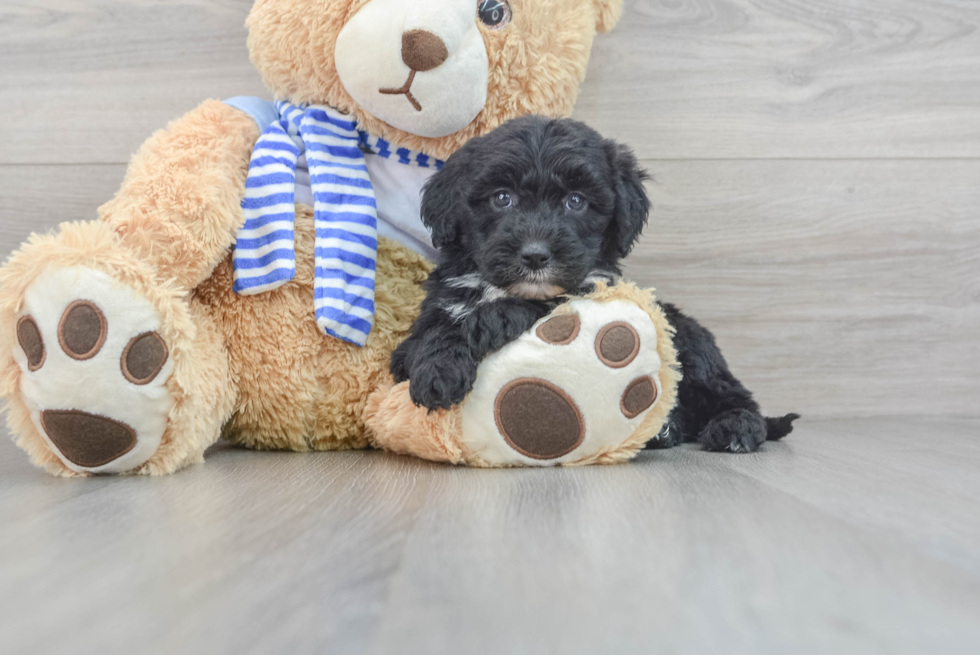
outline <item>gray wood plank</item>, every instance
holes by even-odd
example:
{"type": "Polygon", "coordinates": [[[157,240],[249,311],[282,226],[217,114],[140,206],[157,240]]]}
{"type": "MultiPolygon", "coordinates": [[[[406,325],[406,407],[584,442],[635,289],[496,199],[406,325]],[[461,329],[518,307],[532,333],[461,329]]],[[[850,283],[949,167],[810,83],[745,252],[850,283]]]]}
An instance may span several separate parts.
{"type": "MultiPolygon", "coordinates": [[[[980,602],[973,592],[978,578],[935,564],[892,541],[740,476],[725,475],[725,457],[683,449],[652,455],[627,468],[570,472],[546,483],[533,472],[506,473],[474,495],[466,492],[472,482],[462,470],[443,493],[455,502],[427,508],[419,519],[389,596],[390,613],[373,652],[450,653],[463,635],[482,652],[681,653],[812,653],[922,652],[937,647],[965,653],[975,649],[977,635],[959,631],[968,624],[972,633],[980,602]],[[553,495],[548,484],[562,487],[553,495]]],[[[798,440],[768,447],[759,460],[773,451],[795,451],[798,440]]]]}
{"type": "Polygon", "coordinates": [[[627,261],[627,275],[658,289],[658,297],[678,303],[714,331],[735,373],[741,377],[770,412],[802,411],[821,415],[976,414],[980,383],[980,277],[980,224],[978,220],[980,161],[880,162],[644,161],[656,179],[649,187],[655,208],[641,243],[627,261]]]}
{"type": "MultiPolygon", "coordinates": [[[[883,0],[845,3],[754,0],[676,1],[631,0],[616,31],[599,37],[576,115],[608,133],[634,143],[644,158],[979,157],[980,149],[980,6],[970,0],[883,0]]],[[[247,57],[243,23],[250,1],[202,0],[178,3],[139,3],[123,0],[46,0],[30,3],[0,0],[0,142],[0,163],[125,162],[146,136],[206,98],[267,93],[247,57]]]]}
{"type": "MultiPolygon", "coordinates": [[[[14,505],[9,492],[1,505],[6,527],[0,539],[5,562],[0,573],[0,607],[9,614],[0,623],[5,652],[21,653],[116,651],[125,644],[140,643],[140,652],[324,652],[318,645],[327,642],[343,645],[343,652],[361,652],[383,614],[387,580],[399,561],[402,541],[430,482],[417,472],[428,465],[407,459],[388,464],[365,452],[330,457],[248,452],[227,448],[213,456],[218,465],[194,468],[178,476],[163,479],[119,478],[70,481],[52,479],[23,468],[17,480],[29,479],[17,498],[51,487],[72,487],[62,504],[13,518],[5,511],[14,505]],[[299,588],[311,595],[297,604],[299,588]],[[34,609],[12,616],[17,606],[34,609]],[[52,616],[62,627],[52,629],[52,616]]],[[[3,457],[15,455],[4,442],[3,457]]]]}
{"type": "Polygon", "coordinates": [[[975,470],[977,421],[908,420],[857,422],[806,422],[787,440],[748,457],[705,453],[689,448],[652,452],[625,466],[543,471],[450,468],[375,452],[304,454],[258,453],[218,446],[203,465],[163,479],[122,478],[64,481],[34,470],[7,439],[0,442],[0,637],[7,653],[102,652],[135,643],[145,652],[228,652],[459,653],[617,652],[845,653],[975,652],[980,645],[980,547],[962,521],[978,522],[975,470]],[[888,520],[916,492],[909,521],[888,520]],[[36,495],[48,500],[25,511],[36,495]],[[928,448],[916,439],[929,430],[928,448]]]}
{"type": "Polygon", "coordinates": [[[28,3],[12,0],[0,0],[0,140],[0,163],[125,163],[150,134],[207,99],[268,93],[248,59],[244,21],[252,2],[245,0],[199,0],[171,3],[119,0],[44,0],[28,3]]]}
{"type": "Polygon", "coordinates": [[[980,438],[980,423],[976,419],[912,420],[902,418],[827,421],[806,426],[801,439],[792,438],[790,449],[772,449],[746,457],[720,458],[719,463],[862,527],[878,529],[889,538],[908,541],[921,549],[980,576],[980,438]]]}
{"type": "Polygon", "coordinates": [[[613,32],[596,40],[588,76],[575,115],[607,133],[633,142],[645,158],[765,158],[980,157],[980,5],[972,0],[815,0],[804,2],[781,0],[627,0],[623,20],[613,32]]]}
{"type": "Polygon", "coordinates": [[[105,165],[42,165],[0,166],[0,255],[5,260],[8,253],[16,248],[32,233],[46,233],[63,222],[88,221],[96,218],[98,207],[113,197],[122,182],[126,166],[121,164],[105,165]]]}

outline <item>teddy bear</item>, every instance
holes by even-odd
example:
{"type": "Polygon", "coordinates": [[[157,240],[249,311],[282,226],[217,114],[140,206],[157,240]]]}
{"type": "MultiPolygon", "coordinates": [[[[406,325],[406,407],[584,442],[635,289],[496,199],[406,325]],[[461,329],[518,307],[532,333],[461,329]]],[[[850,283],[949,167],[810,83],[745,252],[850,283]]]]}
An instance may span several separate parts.
{"type": "Polygon", "coordinates": [[[477,466],[550,466],[625,461],[658,433],[674,403],[679,375],[669,326],[650,291],[621,282],[563,304],[525,335],[482,362],[475,387],[463,405],[432,413],[411,403],[405,383],[396,386],[388,372],[391,352],[408,334],[424,295],[422,286],[437,254],[419,217],[419,194],[426,180],[464,143],[521,114],[570,115],[596,33],[612,29],[622,10],[617,0],[256,0],[247,20],[249,55],[277,102],[248,98],[205,102],[148,139],[132,159],[118,194],[99,209],[97,221],[63,223],[56,233],[31,236],[0,270],[0,385],[13,438],[35,464],[56,475],[167,474],[203,460],[205,450],[220,437],[245,448],[305,451],[376,447],[432,460],[477,466]]]}

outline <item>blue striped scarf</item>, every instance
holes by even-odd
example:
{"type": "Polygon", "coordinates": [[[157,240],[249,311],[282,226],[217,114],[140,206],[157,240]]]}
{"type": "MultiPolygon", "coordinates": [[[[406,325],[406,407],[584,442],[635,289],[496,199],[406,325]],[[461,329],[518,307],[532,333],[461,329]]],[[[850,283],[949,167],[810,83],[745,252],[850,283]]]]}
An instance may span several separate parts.
{"type": "Polygon", "coordinates": [[[326,106],[299,107],[280,101],[276,105],[280,118],[266,129],[253,150],[242,205],[246,221],[238,233],[233,257],[235,293],[248,296],[278,288],[294,278],[296,272],[294,227],[296,171],[301,155],[305,152],[314,200],[315,246],[314,305],[317,324],[326,334],[363,347],[373,325],[377,243],[377,204],[365,160],[365,150],[407,165],[441,169],[442,161],[402,148],[393,149],[387,141],[358,130],[354,119],[326,106]]]}

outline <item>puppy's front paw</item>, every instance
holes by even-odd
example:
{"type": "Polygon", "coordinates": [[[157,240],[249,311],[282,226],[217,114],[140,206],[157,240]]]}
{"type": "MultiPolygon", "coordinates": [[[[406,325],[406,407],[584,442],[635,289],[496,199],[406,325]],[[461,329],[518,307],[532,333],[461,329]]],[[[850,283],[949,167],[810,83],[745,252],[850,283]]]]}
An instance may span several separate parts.
{"type": "Polygon", "coordinates": [[[411,359],[412,349],[408,342],[404,342],[392,353],[389,370],[394,379],[395,383],[400,383],[409,379],[409,360],[411,359]]]}
{"type": "Polygon", "coordinates": [[[455,360],[432,360],[415,364],[411,373],[409,384],[411,400],[417,405],[425,407],[430,410],[447,409],[462,402],[473,386],[476,376],[477,368],[474,363],[455,360]]]}

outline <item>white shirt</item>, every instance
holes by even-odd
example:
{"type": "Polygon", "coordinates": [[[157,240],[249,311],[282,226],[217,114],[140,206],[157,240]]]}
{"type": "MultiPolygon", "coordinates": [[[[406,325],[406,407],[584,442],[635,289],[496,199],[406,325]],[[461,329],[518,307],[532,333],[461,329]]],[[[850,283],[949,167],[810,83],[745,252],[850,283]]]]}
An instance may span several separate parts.
{"type": "MultiPolygon", "coordinates": [[[[429,230],[422,223],[420,210],[422,186],[435,173],[435,169],[410,166],[367,152],[365,159],[375,194],[378,218],[378,234],[395,240],[435,262],[437,250],[433,247],[429,230]]],[[[297,164],[295,198],[296,203],[313,207],[314,202],[305,154],[300,156],[297,164]]]]}

